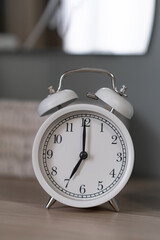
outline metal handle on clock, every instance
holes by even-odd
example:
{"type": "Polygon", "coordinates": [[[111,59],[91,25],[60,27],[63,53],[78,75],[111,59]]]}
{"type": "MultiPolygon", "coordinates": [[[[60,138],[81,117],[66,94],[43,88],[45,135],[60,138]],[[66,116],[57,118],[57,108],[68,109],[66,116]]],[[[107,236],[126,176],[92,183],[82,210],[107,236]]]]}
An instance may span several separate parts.
{"type": "Polygon", "coordinates": [[[116,81],[114,75],[108,71],[104,69],[94,68],[81,68],[79,69],[75,69],[68,71],[64,73],[63,74],[60,78],[59,82],[59,86],[58,87],[57,92],[61,91],[62,87],[62,83],[64,78],[73,73],[86,72],[102,73],[108,75],[111,79],[112,86],[113,90],[121,95],[123,95],[126,93],[124,92],[125,93],[121,92],[125,90],[123,89],[127,87],[123,86],[122,87],[120,91],[118,91],[116,85],[116,81]]]}

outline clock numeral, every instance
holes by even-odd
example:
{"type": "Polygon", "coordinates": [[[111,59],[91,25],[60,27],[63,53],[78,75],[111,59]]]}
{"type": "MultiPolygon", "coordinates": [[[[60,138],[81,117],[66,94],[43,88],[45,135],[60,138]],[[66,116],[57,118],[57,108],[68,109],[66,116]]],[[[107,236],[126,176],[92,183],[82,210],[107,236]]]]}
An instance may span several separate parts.
{"type": "Polygon", "coordinates": [[[59,133],[58,135],[54,135],[54,143],[56,143],[60,144],[62,141],[62,137],[59,133]]]}
{"type": "Polygon", "coordinates": [[[98,186],[97,190],[99,190],[99,191],[103,189],[103,183],[102,185],[103,181],[98,181],[98,186]]]}
{"type": "Polygon", "coordinates": [[[116,176],[115,169],[114,169],[108,174],[112,176],[112,178],[116,178],[114,177],[116,176]]]}
{"type": "Polygon", "coordinates": [[[84,184],[82,184],[79,189],[80,193],[83,194],[86,192],[86,189],[84,184]]]}
{"type": "Polygon", "coordinates": [[[104,132],[104,128],[102,127],[104,127],[103,123],[101,123],[100,132],[104,132]]]}
{"type": "Polygon", "coordinates": [[[47,152],[47,159],[51,159],[53,155],[53,151],[50,149],[48,149],[47,152]]]}
{"type": "Polygon", "coordinates": [[[85,124],[86,127],[90,127],[90,125],[91,119],[89,118],[82,118],[82,128],[85,124]]]}
{"type": "Polygon", "coordinates": [[[54,176],[58,175],[57,174],[57,168],[58,167],[54,166],[52,168],[51,174],[54,176]]]}
{"type": "Polygon", "coordinates": [[[67,182],[65,186],[65,188],[67,188],[69,183],[70,179],[64,179],[65,182],[67,182]]]}
{"type": "Polygon", "coordinates": [[[120,152],[118,152],[117,155],[118,158],[116,160],[117,162],[121,162],[122,160],[122,153],[120,152]]]}
{"type": "Polygon", "coordinates": [[[112,140],[112,144],[117,144],[117,137],[118,136],[114,135],[112,137],[113,142],[112,140]]]}
{"type": "Polygon", "coordinates": [[[73,132],[73,123],[66,123],[66,132],[73,132]]]}

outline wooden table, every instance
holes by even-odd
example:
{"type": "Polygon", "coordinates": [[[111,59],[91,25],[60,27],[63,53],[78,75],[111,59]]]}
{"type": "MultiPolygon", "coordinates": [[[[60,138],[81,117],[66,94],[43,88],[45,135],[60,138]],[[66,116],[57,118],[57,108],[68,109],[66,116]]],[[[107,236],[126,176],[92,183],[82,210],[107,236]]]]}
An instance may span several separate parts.
{"type": "Polygon", "coordinates": [[[19,239],[28,240],[36,239],[40,240],[57,239],[83,240],[88,239],[104,240],[111,239],[124,240],[141,239],[160,240],[160,180],[139,180],[131,179],[123,191],[117,197],[121,212],[117,213],[112,210],[108,203],[98,207],[87,209],[78,209],[65,206],[57,202],[48,211],[44,206],[48,199],[48,195],[43,191],[37,182],[33,180],[11,179],[1,179],[0,180],[0,240],[17,240],[19,239]]]}

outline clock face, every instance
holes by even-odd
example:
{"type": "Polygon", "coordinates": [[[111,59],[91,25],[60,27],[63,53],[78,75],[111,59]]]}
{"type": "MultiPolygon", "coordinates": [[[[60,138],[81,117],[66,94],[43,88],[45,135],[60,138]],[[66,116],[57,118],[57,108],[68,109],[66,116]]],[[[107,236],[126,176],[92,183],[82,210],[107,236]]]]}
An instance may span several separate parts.
{"type": "Polygon", "coordinates": [[[58,116],[50,117],[41,129],[37,138],[36,150],[37,160],[34,169],[43,188],[53,197],[63,203],[73,206],[86,207],[98,205],[114,197],[123,187],[126,183],[131,173],[133,165],[133,146],[128,131],[118,118],[106,110],[92,105],[81,104],[68,107],[65,111],[61,110],[58,112],[58,116]]]}

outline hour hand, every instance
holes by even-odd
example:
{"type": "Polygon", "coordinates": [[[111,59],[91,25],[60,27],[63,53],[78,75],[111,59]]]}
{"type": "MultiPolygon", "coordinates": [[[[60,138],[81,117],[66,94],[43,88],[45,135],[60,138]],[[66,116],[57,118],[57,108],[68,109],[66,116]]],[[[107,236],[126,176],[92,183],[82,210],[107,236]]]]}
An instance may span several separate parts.
{"type": "Polygon", "coordinates": [[[82,152],[85,152],[86,138],[86,124],[84,120],[83,130],[82,143],[82,152]]]}
{"type": "Polygon", "coordinates": [[[81,152],[80,154],[80,158],[76,165],[75,166],[70,176],[69,181],[77,171],[82,161],[83,160],[87,158],[88,156],[87,152],[81,152]]]}

